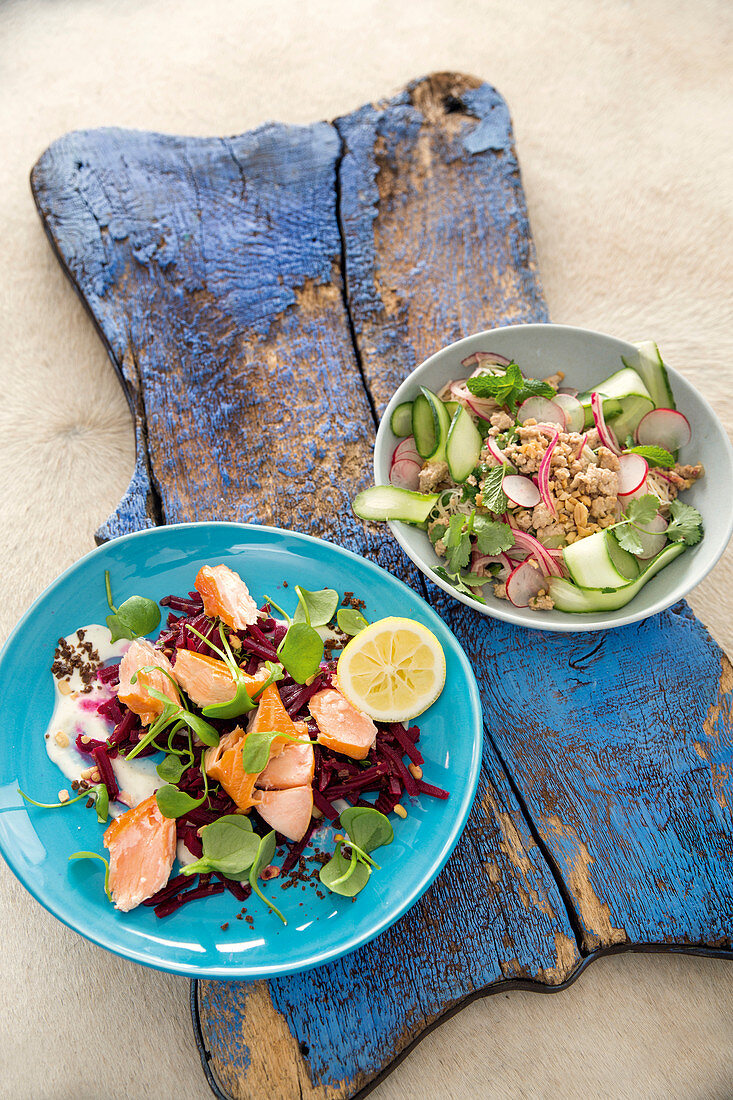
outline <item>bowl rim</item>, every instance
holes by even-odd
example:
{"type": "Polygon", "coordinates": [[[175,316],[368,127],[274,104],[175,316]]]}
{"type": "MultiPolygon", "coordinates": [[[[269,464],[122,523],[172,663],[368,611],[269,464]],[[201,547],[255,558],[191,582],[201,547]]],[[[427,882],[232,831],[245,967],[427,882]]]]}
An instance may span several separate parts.
{"type": "MultiPolygon", "coordinates": [[[[487,616],[500,619],[526,629],[561,633],[586,632],[602,629],[614,629],[652,617],[682,599],[707,576],[721,558],[733,533],[733,507],[729,507],[728,520],[724,536],[714,548],[711,558],[690,575],[685,576],[666,594],[661,596],[648,608],[631,612],[610,621],[600,612],[587,615],[564,613],[568,621],[544,621],[538,616],[539,622],[526,621],[517,613],[526,609],[515,608],[507,601],[492,598],[495,602],[483,604],[459,592],[438,576],[430,565],[414,553],[403,532],[410,526],[399,521],[387,521],[390,531],[409,558],[431,581],[454,599],[487,616]]],[[[416,378],[447,353],[458,351],[467,344],[502,333],[520,330],[541,333],[550,329],[609,340],[627,345],[630,352],[636,351],[635,345],[617,336],[580,326],[547,322],[533,322],[499,326],[475,332],[443,346],[433,353],[410,372],[393,394],[380,419],[375,440],[373,467],[376,484],[380,484],[379,462],[385,434],[389,429],[391,415],[395,408],[406,400],[405,392],[415,386],[416,378]]],[[[733,447],[724,426],[708,401],[687,378],[665,363],[672,384],[679,382],[693,390],[708,418],[716,427],[729,466],[733,471],[733,447]]],[[[633,608],[633,598],[627,606],[633,608]]]]}

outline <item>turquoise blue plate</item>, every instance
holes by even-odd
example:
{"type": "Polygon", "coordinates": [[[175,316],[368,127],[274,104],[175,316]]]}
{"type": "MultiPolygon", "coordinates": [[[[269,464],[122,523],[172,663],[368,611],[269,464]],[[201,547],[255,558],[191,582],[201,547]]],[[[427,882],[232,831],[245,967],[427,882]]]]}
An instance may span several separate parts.
{"type": "MultiPolygon", "coordinates": [[[[48,587],[15,628],[0,656],[0,850],[13,871],[33,896],[57,918],[98,945],[142,964],[193,977],[267,978],[320,966],[353,950],[385,930],[419,899],[444,866],[464,827],[477,787],[482,747],[482,716],[476,681],[465,654],[442,620],[409,588],[377,566],[337,546],[308,536],[267,527],[229,523],[203,523],[150,529],[114,540],[81,559],[48,587]],[[105,621],[104,570],[109,568],[118,602],[134,593],[154,598],[190,590],[200,565],[223,562],[242,574],[259,603],[268,592],[289,611],[294,606],[292,587],[349,589],[366,600],[369,620],[393,614],[420,620],[438,636],[447,657],[447,680],[442,696],[419,720],[425,779],[451,792],[447,802],[422,796],[410,802],[406,821],[392,814],[396,839],[379,853],[381,867],[354,902],[328,893],[320,900],[313,886],[283,890],[275,879],[264,887],[289,920],[286,927],[255,898],[246,903],[255,927],[235,918],[242,906],[228,893],[196,901],[161,920],[146,906],[123,915],[112,907],[103,892],[103,866],[97,861],[67,862],[70,853],[84,849],[102,852],[103,827],[83,802],[58,810],[25,806],[17,792],[18,786],[40,800],[55,801],[59,789],[68,785],[46,754],[43,736],[53,711],[54,691],[50,668],[57,639],[86,624],[105,621]]],[[[333,829],[318,842],[331,851],[333,829]]]]}

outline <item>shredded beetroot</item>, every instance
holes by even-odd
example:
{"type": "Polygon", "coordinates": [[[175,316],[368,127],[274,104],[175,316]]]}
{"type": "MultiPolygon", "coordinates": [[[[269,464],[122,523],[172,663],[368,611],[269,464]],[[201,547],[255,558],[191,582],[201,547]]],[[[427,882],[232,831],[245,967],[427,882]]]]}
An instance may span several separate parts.
{"type": "Polygon", "coordinates": [[[97,705],[96,709],[99,714],[106,719],[116,725],[120,722],[124,714],[123,706],[119,701],[117,697],[113,697],[97,705]]]}
{"type": "Polygon", "coordinates": [[[86,755],[91,755],[94,747],[96,743],[87,738],[87,742],[83,742],[82,738],[88,735],[80,734],[76,735],[75,746],[78,751],[86,755]]]}
{"type": "Polygon", "coordinates": [[[233,895],[238,901],[246,901],[251,896],[252,890],[251,886],[243,884],[235,880],[229,878],[216,871],[215,877],[220,880],[223,884],[233,895]]]}
{"type": "Polygon", "coordinates": [[[330,820],[334,821],[338,819],[339,813],[327,799],[314,787],[312,792],[314,805],[322,814],[330,820]]]}
{"type": "MultiPolygon", "coordinates": [[[[158,904],[154,910],[157,917],[162,918],[172,913],[189,902],[205,897],[223,893],[226,886],[220,881],[215,882],[208,882],[184,893],[180,894],[158,904]]],[[[207,876],[200,876],[201,880],[207,876]]]]}
{"type": "Polygon", "coordinates": [[[101,779],[107,789],[108,794],[110,801],[115,800],[119,794],[119,788],[117,784],[105,744],[99,744],[92,749],[92,754],[100,774],[101,779]]]}
{"type": "Polygon", "coordinates": [[[190,616],[200,614],[203,610],[203,601],[201,596],[196,590],[189,592],[189,598],[186,598],[173,595],[166,596],[159,601],[161,606],[168,607],[173,611],[181,612],[185,615],[190,616]]]}
{"type": "Polygon", "coordinates": [[[149,898],[143,901],[142,904],[149,907],[153,907],[171,897],[184,887],[191,883],[191,877],[182,874],[179,875],[169,880],[169,882],[157,892],[149,898]]]}
{"type": "Polygon", "coordinates": [[[298,864],[298,862],[309,842],[311,835],[318,825],[318,820],[312,819],[303,837],[300,841],[293,843],[290,847],[288,854],[283,862],[281,871],[285,874],[298,864]]]}
{"type": "Polygon", "coordinates": [[[112,686],[116,686],[119,682],[119,664],[102,667],[97,668],[97,677],[99,682],[112,686]]]}
{"type": "Polygon", "coordinates": [[[435,786],[427,783],[422,780],[418,780],[417,782],[420,793],[426,794],[433,797],[445,800],[449,798],[449,792],[435,786]]]}
{"type": "Polygon", "coordinates": [[[412,739],[402,723],[392,723],[389,727],[389,731],[402,750],[403,754],[407,755],[412,763],[419,765],[424,762],[424,758],[416,747],[415,743],[412,739]]]}

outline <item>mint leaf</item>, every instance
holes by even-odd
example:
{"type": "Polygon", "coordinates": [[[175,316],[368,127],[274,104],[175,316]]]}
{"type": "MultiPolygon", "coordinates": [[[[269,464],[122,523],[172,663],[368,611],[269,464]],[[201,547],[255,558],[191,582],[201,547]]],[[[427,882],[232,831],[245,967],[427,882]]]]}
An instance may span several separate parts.
{"type": "Polygon", "coordinates": [[[480,375],[467,379],[466,384],[469,391],[478,397],[490,397],[514,413],[520,403],[532,396],[553,397],[556,391],[547,383],[537,379],[523,378],[517,363],[511,362],[504,373],[480,375]]]}
{"type": "Polygon", "coordinates": [[[646,459],[650,466],[655,467],[670,468],[675,465],[675,460],[672,454],[667,450],[661,447],[654,445],[640,445],[626,448],[625,453],[639,454],[646,459]]]}
{"type": "Polygon", "coordinates": [[[482,554],[495,555],[510,548],[515,542],[514,534],[510,526],[506,523],[491,520],[487,517],[477,514],[474,519],[474,532],[479,550],[482,554]]]}
{"type": "Polygon", "coordinates": [[[631,523],[646,524],[650,522],[658,512],[660,504],[659,498],[652,494],[645,494],[644,496],[631,500],[625,510],[624,518],[631,523]]]}
{"type": "Polygon", "coordinates": [[[502,489],[503,480],[508,466],[504,465],[492,467],[484,477],[481,488],[483,506],[495,514],[504,514],[508,507],[508,500],[502,489]]]}
{"type": "Polygon", "coordinates": [[[700,541],[703,533],[702,528],[703,520],[701,515],[695,508],[676,499],[670,506],[671,521],[666,532],[668,539],[673,542],[684,541],[686,545],[694,545],[700,541]]]}
{"type": "Polygon", "coordinates": [[[523,385],[515,398],[517,405],[533,396],[540,396],[551,400],[556,394],[556,390],[549,384],[541,380],[530,378],[523,380],[523,385]]]}

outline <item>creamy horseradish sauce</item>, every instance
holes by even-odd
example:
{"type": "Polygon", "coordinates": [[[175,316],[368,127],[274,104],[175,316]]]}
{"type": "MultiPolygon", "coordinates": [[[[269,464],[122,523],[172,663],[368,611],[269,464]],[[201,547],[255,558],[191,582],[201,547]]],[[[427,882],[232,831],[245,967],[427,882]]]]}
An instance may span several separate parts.
{"type": "MultiPolygon", "coordinates": [[[[69,780],[80,780],[83,773],[94,766],[93,759],[80,753],[75,744],[78,735],[88,736],[91,742],[105,742],[111,731],[109,722],[97,713],[97,706],[116,695],[113,689],[97,680],[96,671],[99,666],[121,658],[131,643],[127,639],[112,643],[109,628],[98,624],[92,624],[79,629],[59,642],[52,667],[56,698],[53,715],[45,734],[46,753],[69,780]]],[[[110,760],[123,801],[109,803],[110,816],[117,817],[155,792],[163,783],[156,771],[156,759],[148,757],[127,762],[119,756],[110,760]]]]}

